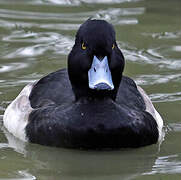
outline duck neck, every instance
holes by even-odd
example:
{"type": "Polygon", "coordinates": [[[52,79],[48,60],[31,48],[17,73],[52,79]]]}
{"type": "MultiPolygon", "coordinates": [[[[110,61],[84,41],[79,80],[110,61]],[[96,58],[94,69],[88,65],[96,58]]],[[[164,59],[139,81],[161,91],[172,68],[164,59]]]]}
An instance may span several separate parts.
{"type": "Polygon", "coordinates": [[[82,86],[80,87],[72,85],[72,89],[74,93],[75,97],[76,102],[77,101],[81,99],[94,100],[101,100],[110,99],[114,101],[115,101],[117,94],[117,93],[119,86],[115,87],[114,90],[93,90],[88,87],[82,87],[82,86]]]}

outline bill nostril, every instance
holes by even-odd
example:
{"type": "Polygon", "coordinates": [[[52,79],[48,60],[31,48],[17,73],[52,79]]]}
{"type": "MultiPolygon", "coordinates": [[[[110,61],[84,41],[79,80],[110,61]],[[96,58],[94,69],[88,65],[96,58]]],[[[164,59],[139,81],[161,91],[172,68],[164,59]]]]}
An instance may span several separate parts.
{"type": "Polygon", "coordinates": [[[94,66],[94,72],[96,72],[96,68],[94,66]]]}

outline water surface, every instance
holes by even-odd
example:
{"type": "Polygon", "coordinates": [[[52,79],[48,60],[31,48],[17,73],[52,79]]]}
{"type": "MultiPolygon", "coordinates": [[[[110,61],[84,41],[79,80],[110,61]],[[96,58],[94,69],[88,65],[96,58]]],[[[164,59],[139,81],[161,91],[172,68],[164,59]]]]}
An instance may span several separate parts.
{"type": "Polygon", "coordinates": [[[73,180],[86,179],[84,180],[119,179],[125,180],[134,179],[180,179],[181,175],[181,125],[180,121],[181,99],[181,0],[154,0],[150,1],[146,0],[68,0],[32,0],[28,1],[22,0],[1,0],[0,3],[0,179],[10,179],[27,180],[40,179],[44,180],[55,179],[73,180]],[[105,19],[114,25],[117,33],[117,41],[124,54],[126,61],[126,66],[124,74],[133,78],[138,84],[144,88],[154,103],[164,120],[165,128],[167,130],[165,139],[161,145],[154,145],[137,149],[123,149],[119,151],[111,151],[105,152],[68,150],[61,148],[54,148],[31,144],[25,144],[11,136],[2,126],[2,119],[4,111],[7,106],[17,95],[24,86],[29,83],[40,78],[49,73],[58,69],[66,67],[66,60],[74,42],[74,38],[77,28],[89,17],[105,19]]]}

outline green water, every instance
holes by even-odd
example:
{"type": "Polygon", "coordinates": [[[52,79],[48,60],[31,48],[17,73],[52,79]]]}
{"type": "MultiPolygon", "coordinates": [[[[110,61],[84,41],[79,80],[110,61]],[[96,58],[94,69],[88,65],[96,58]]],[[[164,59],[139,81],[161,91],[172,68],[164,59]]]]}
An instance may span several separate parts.
{"type": "Polygon", "coordinates": [[[181,125],[180,121],[181,109],[181,0],[175,0],[94,0],[0,0],[0,180],[8,179],[29,180],[35,179],[42,180],[52,180],[56,179],[71,180],[106,180],[110,179],[117,180],[144,179],[142,180],[159,179],[181,179],[181,125]],[[126,66],[124,74],[131,77],[146,90],[157,109],[163,117],[165,126],[167,130],[165,138],[161,145],[154,145],[137,149],[125,149],[118,151],[105,152],[68,150],[60,148],[54,148],[31,144],[25,144],[12,137],[9,133],[5,131],[2,125],[2,121],[3,113],[8,104],[15,98],[23,87],[30,82],[34,81],[51,72],[61,68],[66,67],[66,62],[67,56],[73,44],[76,31],[80,24],[90,17],[101,18],[105,19],[114,25],[117,33],[117,41],[124,54],[126,61],[126,66]]]}

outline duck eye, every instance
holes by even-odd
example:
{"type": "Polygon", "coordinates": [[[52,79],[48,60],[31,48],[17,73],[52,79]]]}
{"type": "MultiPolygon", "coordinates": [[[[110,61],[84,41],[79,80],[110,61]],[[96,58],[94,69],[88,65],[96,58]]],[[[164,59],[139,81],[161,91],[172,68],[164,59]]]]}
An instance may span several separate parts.
{"type": "Polygon", "coordinates": [[[112,46],[112,49],[116,48],[115,47],[114,43],[112,46]]]}
{"type": "Polygon", "coordinates": [[[81,47],[82,47],[83,50],[87,49],[86,48],[85,43],[83,42],[81,47]]]}

